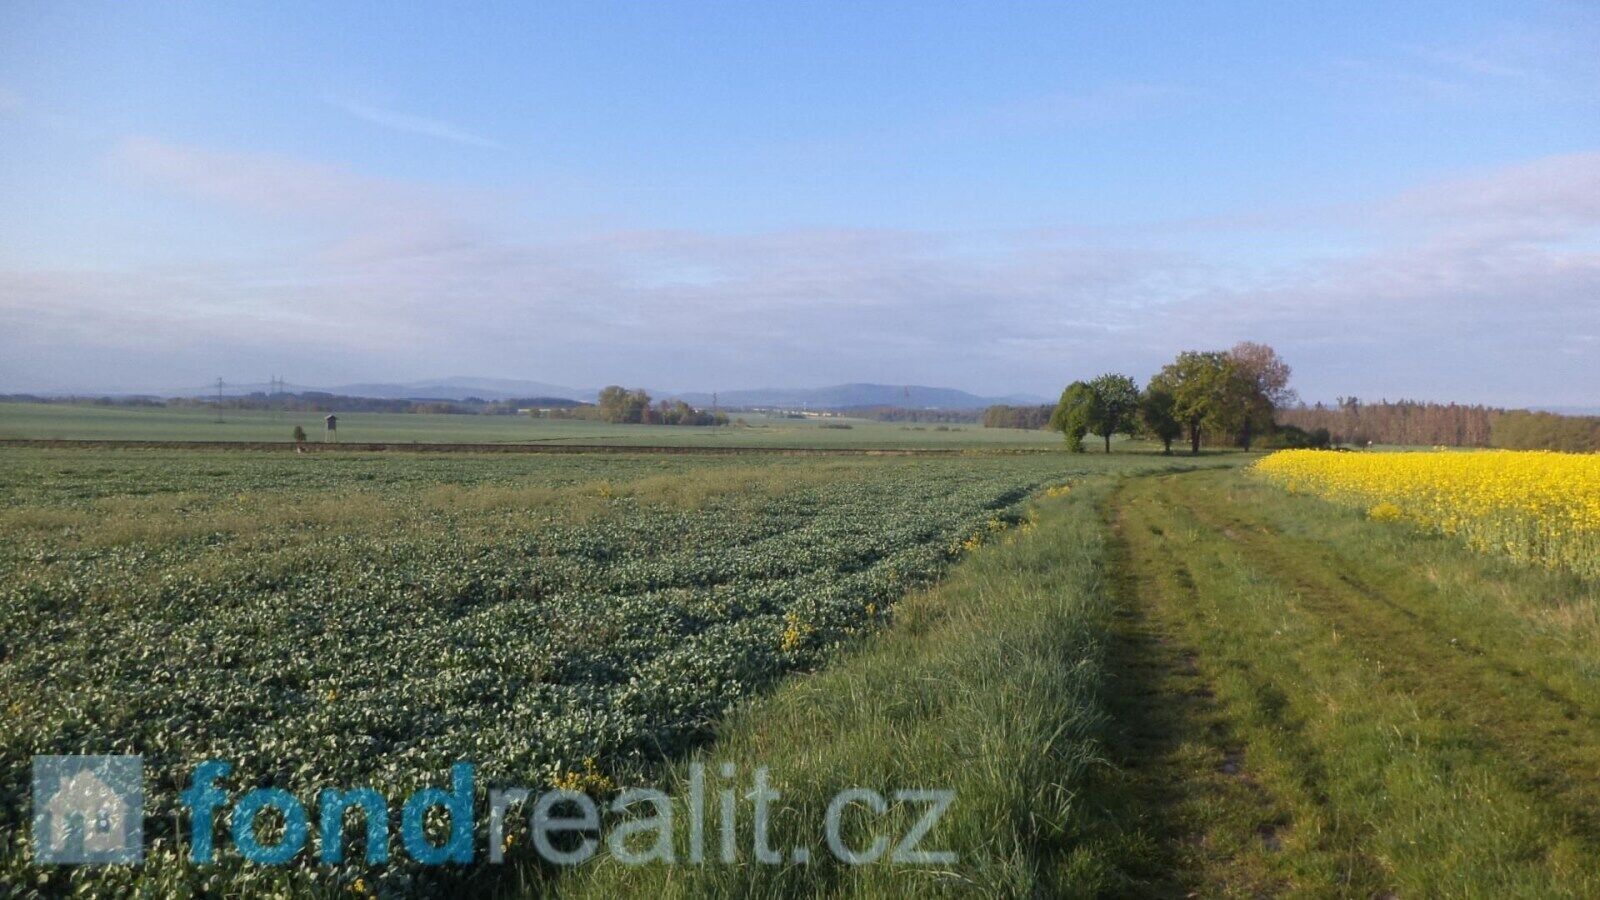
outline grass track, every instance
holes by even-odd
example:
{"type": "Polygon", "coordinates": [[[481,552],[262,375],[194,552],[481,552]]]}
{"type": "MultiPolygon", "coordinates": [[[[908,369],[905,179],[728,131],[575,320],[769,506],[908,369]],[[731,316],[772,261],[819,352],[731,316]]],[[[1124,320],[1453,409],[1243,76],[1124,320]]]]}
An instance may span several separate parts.
{"type": "Polygon", "coordinates": [[[1107,803],[1126,803],[1127,873],[1141,893],[1224,895],[1290,894],[1368,896],[1593,896],[1600,887],[1596,810],[1600,807],[1600,707],[1592,651],[1576,649],[1587,618],[1551,619],[1552,597],[1563,597],[1567,610],[1593,610],[1593,587],[1474,558],[1464,550],[1246,481],[1235,472],[1131,480],[1106,511],[1114,527],[1123,611],[1112,646],[1111,755],[1120,764],[1101,789],[1107,803]]]}

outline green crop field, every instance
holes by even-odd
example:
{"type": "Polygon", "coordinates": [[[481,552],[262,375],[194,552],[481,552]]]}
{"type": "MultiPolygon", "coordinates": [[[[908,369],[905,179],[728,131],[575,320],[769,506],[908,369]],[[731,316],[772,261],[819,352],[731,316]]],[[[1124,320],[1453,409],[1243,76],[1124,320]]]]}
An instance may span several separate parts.
{"type": "MultiPolygon", "coordinates": [[[[814,461],[720,456],[296,455],[274,453],[0,448],[0,660],[0,779],[8,818],[16,816],[31,755],[47,752],[143,753],[153,784],[154,821],[169,821],[182,773],[203,757],[233,760],[238,786],[265,779],[296,790],[368,780],[410,791],[461,759],[475,760],[484,778],[539,785],[595,771],[622,780],[708,736],[719,714],[789,670],[809,668],[893,620],[896,601],[1021,522],[1030,496],[1089,474],[1150,464],[1140,458],[1044,454],[814,461]]],[[[196,876],[157,852],[137,871],[98,874],[176,889],[196,876]]],[[[294,871],[235,872],[243,883],[294,880],[294,871]]],[[[26,864],[21,845],[10,845],[0,869],[17,876],[26,864]]],[[[401,885],[416,874],[397,866],[379,884],[401,885]]]]}
{"type": "MultiPolygon", "coordinates": [[[[847,418],[793,419],[756,414],[733,414],[745,423],[719,427],[627,425],[518,416],[439,414],[339,413],[338,438],[346,442],[415,442],[428,443],[521,442],[639,446],[705,447],[892,448],[896,447],[965,448],[1001,447],[1057,449],[1061,442],[1060,434],[1016,429],[986,429],[975,423],[939,424],[883,422],[847,418]]],[[[52,404],[0,403],[0,439],[194,441],[289,441],[297,424],[316,442],[324,439],[322,414],[244,410],[224,411],[220,418],[214,410],[182,408],[126,408],[52,404]]]]}

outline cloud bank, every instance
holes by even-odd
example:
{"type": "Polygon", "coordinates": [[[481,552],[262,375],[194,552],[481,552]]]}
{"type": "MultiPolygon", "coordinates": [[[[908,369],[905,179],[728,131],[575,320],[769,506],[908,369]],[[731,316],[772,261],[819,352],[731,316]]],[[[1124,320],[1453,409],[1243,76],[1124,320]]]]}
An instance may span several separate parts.
{"type": "Polygon", "coordinates": [[[807,385],[858,380],[944,384],[992,393],[1052,393],[1068,380],[1115,368],[1142,378],[1181,348],[1226,346],[1243,338],[1273,343],[1295,366],[1302,395],[1409,396],[1516,404],[1592,404],[1600,382],[1600,151],[1554,156],[1424,184],[1334,216],[1312,211],[1096,230],[946,232],[837,228],[748,234],[600,228],[541,237],[536,217],[478,193],[381,179],[314,161],[226,152],[145,137],[123,141],[106,161],[124,183],[193,208],[195,215],[271,237],[254,256],[167,266],[0,271],[0,390],[158,388],[286,374],[302,383],[480,373],[590,386],[615,381],[669,388],[807,385]]]}

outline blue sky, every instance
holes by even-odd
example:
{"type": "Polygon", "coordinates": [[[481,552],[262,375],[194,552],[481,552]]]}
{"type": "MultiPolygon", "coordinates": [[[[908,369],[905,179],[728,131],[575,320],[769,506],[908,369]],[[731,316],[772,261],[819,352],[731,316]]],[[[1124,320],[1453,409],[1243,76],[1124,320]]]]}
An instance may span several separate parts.
{"type": "Polygon", "coordinates": [[[158,389],[284,375],[300,385],[473,374],[591,386],[615,381],[672,390],[814,385],[863,380],[1053,394],[1067,381],[1113,368],[1143,378],[1179,350],[1266,340],[1291,361],[1303,396],[1418,397],[1513,404],[1594,405],[1600,397],[1600,5],[1450,3],[1389,4],[507,4],[489,12],[393,4],[7,4],[0,7],[0,390],[158,389]]]}

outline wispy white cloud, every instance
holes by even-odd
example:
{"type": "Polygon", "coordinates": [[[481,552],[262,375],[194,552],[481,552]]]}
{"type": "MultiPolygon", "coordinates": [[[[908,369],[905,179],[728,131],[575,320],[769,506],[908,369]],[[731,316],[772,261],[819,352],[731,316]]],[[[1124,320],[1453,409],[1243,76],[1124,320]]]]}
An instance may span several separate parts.
{"type": "Polygon", "coordinates": [[[988,128],[999,126],[1027,127],[1082,123],[1088,121],[1132,117],[1170,108],[1175,104],[1193,96],[1193,89],[1177,85],[1145,82],[1114,82],[1077,90],[1060,90],[1016,99],[972,115],[970,121],[988,128]]]}
{"type": "Polygon", "coordinates": [[[482,231],[481,221],[492,218],[496,203],[491,197],[462,190],[445,190],[363,175],[341,167],[280,156],[215,150],[141,136],[119,141],[107,161],[115,173],[126,180],[206,202],[227,211],[240,212],[274,221],[317,226],[325,231],[307,237],[324,241],[317,246],[317,257],[350,263],[436,251],[472,240],[482,231]]]}
{"type": "Polygon", "coordinates": [[[997,103],[954,110],[921,129],[899,130],[879,137],[890,142],[909,139],[923,140],[928,137],[993,139],[998,135],[1025,134],[1165,114],[1195,94],[1193,89],[1175,84],[1129,81],[1043,91],[1010,98],[997,103]]]}
{"type": "Polygon", "coordinates": [[[1463,101],[1473,97],[1473,89],[1456,73],[1440,73],[1412,65],[1362,58],[1345,57],[1334,60],[1332,66],[1336,79],[1343,85],[1380,88],[1386,91],[1401,91],[1408,95],[1418,95],[1432,100],[1463,101]]]}
{"type": "Polygon", "coordinates": [[[279,156],[218,150],[139,136],[117,142],[108,161],[117,173],[170,191],[259,214],[331,217],[360,216],[375,203],[387,209],[394,206],[398,195],[409,192],[403,185],[391,185],[329,165],[279,156]]]}
{"type": "Polygon", "coordinates": [[[1421,221],[1449,229],[1454,233],[1490,234],[1511,238],[1558,238],[1600,226],[1600,151],[1556,155],[1443,179],[1403,192],[1381,206],[1387,220],[1414,223],[1421,221]]]}
{"type": "Polygon", "coordinates": [[[1411,53],[1422,61],[1446,69],[1453,69],[1466,74],[1508,79],[1525,80],[1535,77],[1535,73],[1528,68],[1507,62],[1476,51],[1445,47],[1425,47],[1419,46],[1410,48],[1411,53]]]}
{"type": "Polygon", "coordinates": [[[1469,39],[1427,44],[1405,44],[1376,48],[1362,55],[1333,59],[1330,70],[1342,83],[1371,86],[1440,101],[1466,103],[1488,98],[1512,99],[1524,102],[1533,97],[1585,101],[1590,97],[1597,69],[1591,35],[1525,28],[1502,27],[1488,30],[1469,39]]]}
{"type": "Polygon", "coordinates": [[[464,145],[490,149],[504,149],[504,145],[497,141],[474,133],[445,121],[383,109],[347,98],[331,95],[324,98],[325,102],[359,119],[391,130],[434,138],[464,145]]]}

